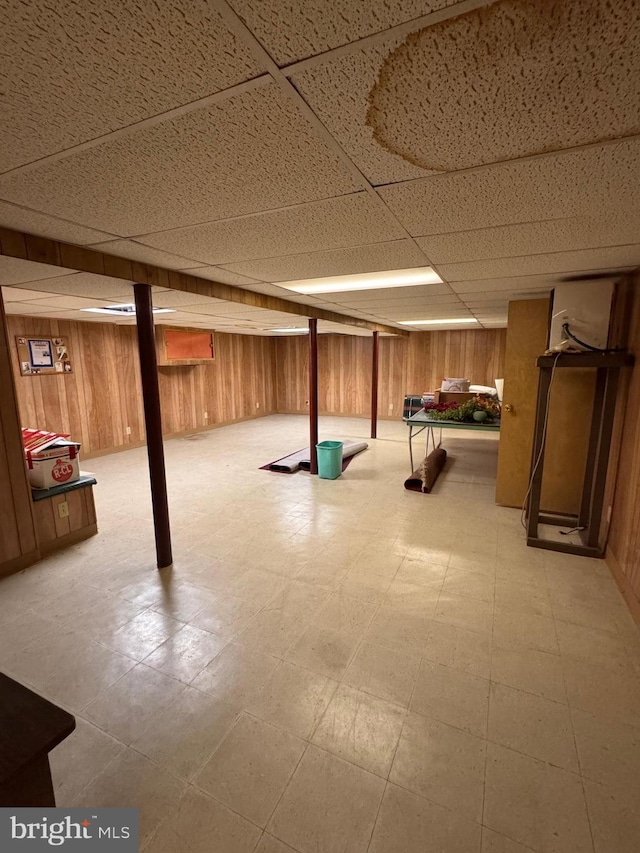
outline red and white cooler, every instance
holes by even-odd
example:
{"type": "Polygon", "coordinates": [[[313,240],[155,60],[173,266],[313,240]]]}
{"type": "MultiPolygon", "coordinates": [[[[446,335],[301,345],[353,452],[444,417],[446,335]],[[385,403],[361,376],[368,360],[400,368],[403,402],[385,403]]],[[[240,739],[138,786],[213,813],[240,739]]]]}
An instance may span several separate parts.
{"type": "Polygon", "coordinates": [[[38,489],[46,489],[72,482],[80,478],[79,459],[80,444],[69,440],[69,436],[55,433],[23,428],[22,433],[29,481],[32,487],[38,489]]]}

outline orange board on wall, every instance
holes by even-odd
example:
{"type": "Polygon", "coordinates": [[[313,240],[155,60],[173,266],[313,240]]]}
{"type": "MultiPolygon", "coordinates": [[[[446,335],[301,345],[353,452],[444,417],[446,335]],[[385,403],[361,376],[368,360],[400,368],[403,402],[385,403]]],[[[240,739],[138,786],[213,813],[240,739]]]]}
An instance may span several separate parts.
{"type": "Polygon", "coordinates": [[[166,359],[171,360],[194,359],[213,359],[213,336],[211,332],[203,332],[188,330],[165,330],[166,359]]]}

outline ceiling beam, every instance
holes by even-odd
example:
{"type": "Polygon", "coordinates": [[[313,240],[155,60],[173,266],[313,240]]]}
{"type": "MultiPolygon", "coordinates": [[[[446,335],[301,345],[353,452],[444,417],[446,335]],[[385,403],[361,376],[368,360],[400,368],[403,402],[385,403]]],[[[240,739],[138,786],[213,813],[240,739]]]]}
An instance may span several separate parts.
{"type": "Polygon", "coordinates": [[[213,298],[271,311],[277,311],[400,336],[409,336],[408,330],[369,321],[302,303],[295,302],[191,275],[134,261],[88,248],[65,243],[5,228],[0,228],[0,255],[121,279],[133,283],[140,283],[187,292],[206,298],[213,298]]]}

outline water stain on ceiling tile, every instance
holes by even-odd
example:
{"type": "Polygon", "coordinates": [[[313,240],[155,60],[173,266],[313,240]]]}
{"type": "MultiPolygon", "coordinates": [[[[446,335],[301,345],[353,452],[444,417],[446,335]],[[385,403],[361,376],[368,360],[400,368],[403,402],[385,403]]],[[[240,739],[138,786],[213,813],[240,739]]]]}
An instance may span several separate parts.
{"type": "Polygon", "coordinates": [[[640,14],[640,0],[502,0],[496,3],[415,32],[389,54],[370,93],[367,120],[378,143],[386,150],[423,169],[450,171],[629,136],[640,132],[640,29],[629,24],[640,14]]]}

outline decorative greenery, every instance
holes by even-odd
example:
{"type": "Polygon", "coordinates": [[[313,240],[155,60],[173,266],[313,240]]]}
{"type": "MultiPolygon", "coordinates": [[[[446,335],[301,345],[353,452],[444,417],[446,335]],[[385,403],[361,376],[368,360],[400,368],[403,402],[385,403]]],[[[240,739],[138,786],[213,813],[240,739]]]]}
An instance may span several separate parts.
{"type": "Polygon", "coordinates": [[[427,403],[424,408],[431,419],[435,420],[461,422],[474,422],[473,416],[475,412],[481,411],[487,414],[486,424],[500,418],[500,408],[498,403],[486,398],[475,397],[465,402],[460,404],[454,402],[446,403],[427,403]]]}

